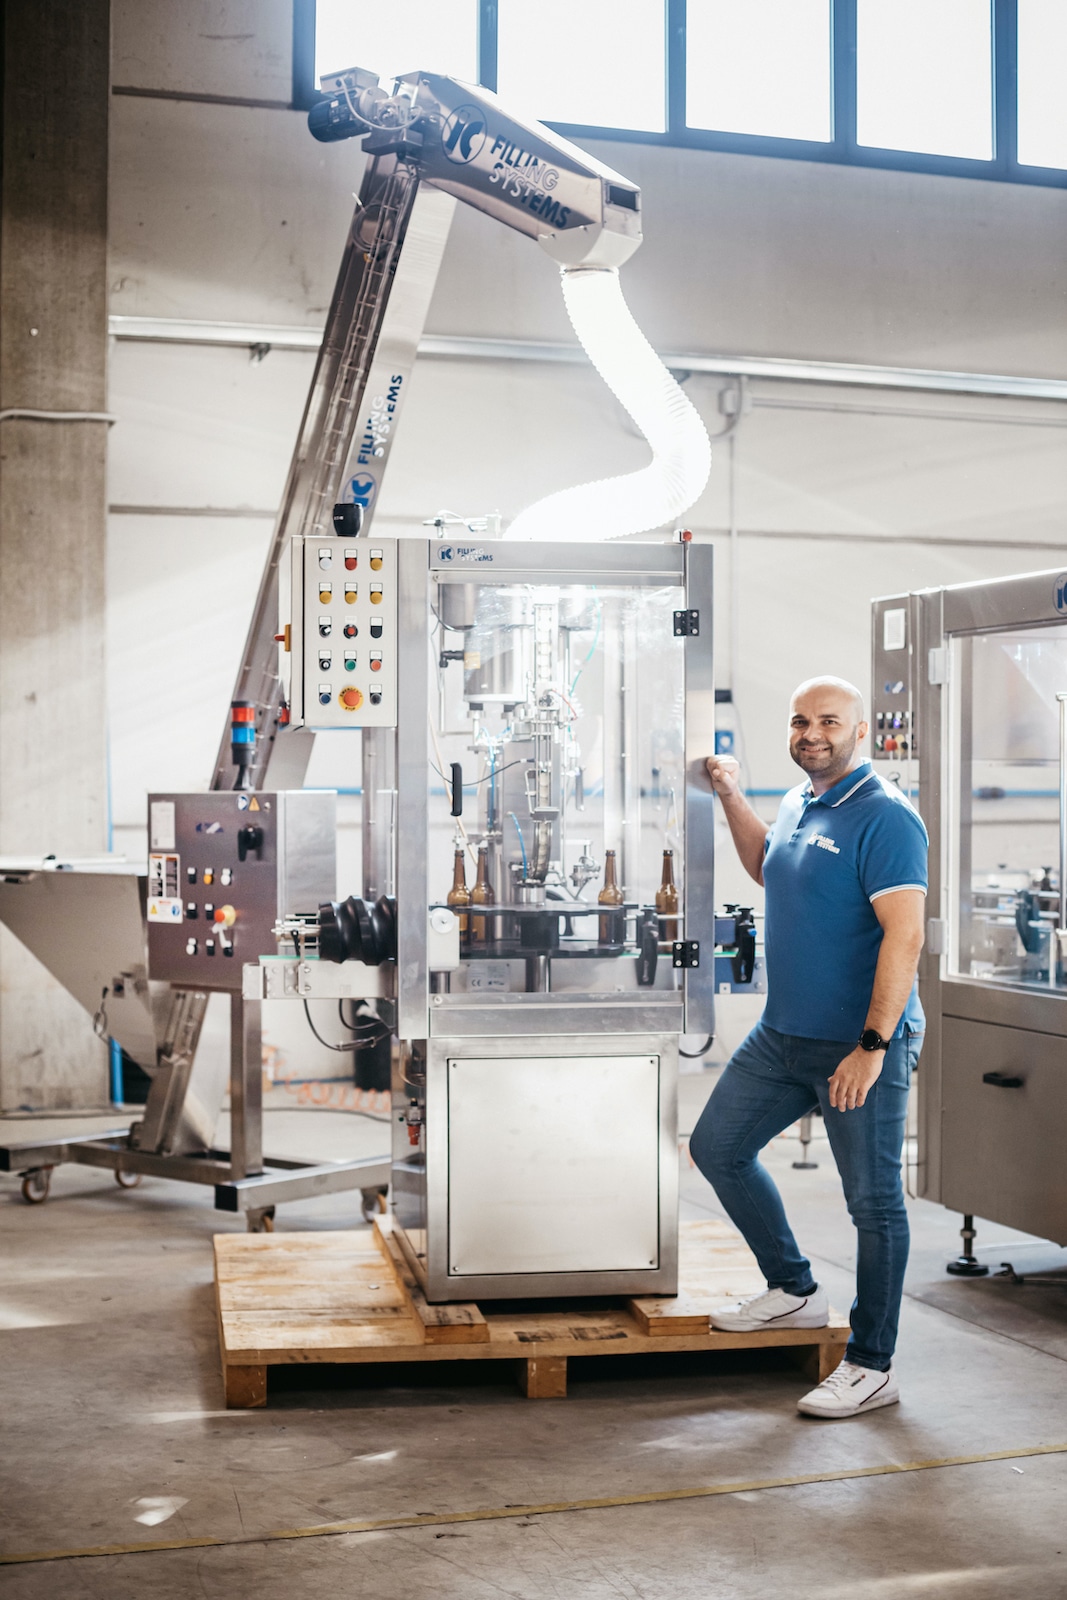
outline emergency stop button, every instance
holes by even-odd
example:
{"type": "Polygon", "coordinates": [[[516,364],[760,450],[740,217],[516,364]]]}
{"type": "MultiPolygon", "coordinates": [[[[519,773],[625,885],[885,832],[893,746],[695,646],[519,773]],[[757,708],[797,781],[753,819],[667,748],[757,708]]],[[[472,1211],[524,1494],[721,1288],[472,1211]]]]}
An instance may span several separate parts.
{"type": "Polygon", "coordinates": [[[362,692],[358,687],[349,685],[340,691],[338,698],[341,707],[347,711],[358,711],[362,706],[364,697],[362,692]]]}
{"type": "Polygon", "coordinates": [[[214,913],[214,924],[228,928],[234,925],[237,914],[235,909],[230,903],[217,908],[214,913]]]}

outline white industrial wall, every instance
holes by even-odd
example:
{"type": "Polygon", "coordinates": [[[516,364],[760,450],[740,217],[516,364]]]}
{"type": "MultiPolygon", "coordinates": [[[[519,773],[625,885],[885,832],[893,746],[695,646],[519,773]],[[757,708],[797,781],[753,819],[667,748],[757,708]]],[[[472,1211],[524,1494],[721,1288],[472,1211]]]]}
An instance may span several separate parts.
{"type": "MultiPolygon", "coordinates": [[[[624,286],[637,318],[659,349],[1063,377],[1067,364],[1067,193],[1055,190],[607,142],[589,148],[643,186],[646,243],[624,271],[624,286]]],[[[825,670],[868,682],[868,599],[878,593],[1066,564],[1067,407],[1030,401],[753,383],[754,406],[735,438],[736,571],[730,561],[730,447],[716,448],[710,486],[689,520],[717,548],[720,682],[729,682],[730,581],[736,584],[738,700],[754,787],[775,791],[794,781],[783,743],[786,697],[799,678],[825,670]]],[[[204,784],[225,718],[233,674],[313,360],[309,354],[274,352],[256,363],[245,350],[117,341],[112,345],[109,588],[110,727],[115,848],[143,848],[145,790],[204,784]]],[[[301,112],[123,93],[122,89],[286,102],[290,92],[291,12],[286,0],[115,0],[111,204],[112,313],[259,324],[322,325],[362,165],[356,144],[315,145],[301,112]]],[[[584,477],[644,464],[645,450],[595,376],[583,368],[425,358],[417,368],[379,510],[384,526],[413,528],[438,509],[512,514],[541,493],[584,477]]],[[[553,264],[529,241],[460,206],[431,312],[429,332],[556,340],[570,339],[553,264]]],[[[339,735],[318,750],[310,781],[355,785],[354,751],[339,735]]],[[[713,431],[722,427],[718,379],[692,377],[687,388],[713,431]]],[[[724,897],[741,887],[724,859],[724,897]]]]}

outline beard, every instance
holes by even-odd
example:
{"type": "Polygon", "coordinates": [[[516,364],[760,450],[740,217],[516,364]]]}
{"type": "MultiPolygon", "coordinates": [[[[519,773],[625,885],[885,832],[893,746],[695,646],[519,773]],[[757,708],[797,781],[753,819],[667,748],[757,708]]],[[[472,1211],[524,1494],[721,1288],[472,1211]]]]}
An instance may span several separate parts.
{"type": "Polygon", "coordinates": [[[824,740],[814,741],[802,740],[790,741],[790,755],[794,762],[807,773],[821,778],[842,776],[849,770],[858,741],[857,734],[853,733],[834,744],[824,740]]]}

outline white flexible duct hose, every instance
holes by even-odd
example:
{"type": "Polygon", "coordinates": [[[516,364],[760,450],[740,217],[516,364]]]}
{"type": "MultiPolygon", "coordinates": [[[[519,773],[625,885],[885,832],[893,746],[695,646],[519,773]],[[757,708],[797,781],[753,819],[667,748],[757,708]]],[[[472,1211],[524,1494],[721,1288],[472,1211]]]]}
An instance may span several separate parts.
{"type": "Polygon", "coordinates": [[[680,516],[697,500],[706,485],[711,465],[710,441],[699,415],[639,329],[626,304],[616,268],[564,267],[561,273],[564,298],[574,330],[588,358],[650,444],[654,458],[650,465],[633,473],[592,481],[549,495],[522,511],[507,528],[506,539],[550,540],[603,540],[659,528],[680,516]]]}

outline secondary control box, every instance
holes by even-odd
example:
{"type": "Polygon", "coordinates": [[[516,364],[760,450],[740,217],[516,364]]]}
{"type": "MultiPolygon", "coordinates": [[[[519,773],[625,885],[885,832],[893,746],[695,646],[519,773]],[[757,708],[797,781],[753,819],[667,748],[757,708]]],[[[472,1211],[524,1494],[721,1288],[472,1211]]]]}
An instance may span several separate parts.
{"type": "Polygon", "coordinates": [[[336,795],[332,791],[254,792],[215,792],[148,796],[149,843],[147,905],[149,977],[181,986],[218,990],[241,990],[243,964],[279,952],[272,930],[280,915],[316,911],[320,904],[336,897],[336,795]]]}
{"type": "Polygon", "coordinates": [[[875,759],[901,760],[918,756],[918,732],[916,714],[916,666],[918,658],[919,597],[913,593],[879,598],[872,602],[872,668],[870,720],[872,753],[875,759]]]}
{"type": "Polygon", "coordinates": [[[374,534],[370,539],[298,536],[292,541],[291,616],[287,641],[290,655],[290,725],[319,729],[396,726],[397,716],[397,542],[374,534]]]}

